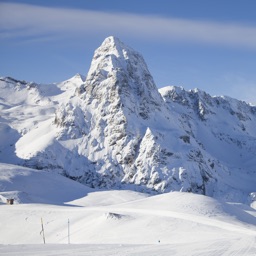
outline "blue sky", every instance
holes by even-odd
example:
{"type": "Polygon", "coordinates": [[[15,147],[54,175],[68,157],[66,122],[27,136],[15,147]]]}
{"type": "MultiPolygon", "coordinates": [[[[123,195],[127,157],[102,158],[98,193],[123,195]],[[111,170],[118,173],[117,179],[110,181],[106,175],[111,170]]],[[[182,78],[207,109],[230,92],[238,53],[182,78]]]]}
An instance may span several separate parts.
{"type": "Polygon", "coordinates": [[[112,35],[119,37],[123,42],[141,53],[144,57],[158,88],[170,85],[182,86],[186,89],[199,88],[213,95],[226,95],[256,104],[256,11],[256,1],[252,0],[133,0],[126,1],[114,0],[58,0],[44,1],[28,0],[0,1],[0,76],[11,76],[18,79],[43,83],[59,82],[69,78],[78,73],[86,75],[95,49],[101,44],[105,37],[112,35]]]}

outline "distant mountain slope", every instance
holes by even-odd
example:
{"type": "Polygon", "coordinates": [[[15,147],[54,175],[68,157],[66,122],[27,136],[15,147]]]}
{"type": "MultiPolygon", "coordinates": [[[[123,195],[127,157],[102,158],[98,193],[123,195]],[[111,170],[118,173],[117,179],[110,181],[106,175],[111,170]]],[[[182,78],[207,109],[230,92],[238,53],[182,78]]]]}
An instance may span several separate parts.
{"type": "Polygon", "coordinates": [[[0,203],[6,203],[7,198],[13,198],[15,204],[24,203],[42,203],[62,205],[65,203],[88,195],[88,193],[93,192],[94,190],[76,182],[66,178],[60,175],[38,170],[8,164],[4,164],[0,163],[0,203]]]}
{"type": "Polygon", "coordinates": [[[98,205],[103,206],[141,199],[146,197],[149,195],[131,191],[102,191],[90,188],[84,185],[60,175],[45,171],[32,169],[15,165],[0,163],[0,205],[6,203],[7,199],[12,198],[14,199],[14,204],[34,203],[39,204],[71,205],[82,206],[96,206],[98,205]]]}
{"type": "Polygon", "coordinates": [[[86,78],[78,75],[62,83],[47,85],[18,81],[12,78],[0,78],[1,97],[0,102],[0,129],[1,133],[0,156],[1,162],[18,164],[59,173],[92,187],[103,188],[128,188],[133,190],[157,193],[172,191],[184,191],[202,194],[233,201],[250,202],[250,194],[256,191],[256,108],[240,101],[226,97],[213,97],[198,89],[187,91],[179,87],[168,87],[158,90],[142,56],[115,37],[108,37],[95,52],[90,69],[86,78]]]}

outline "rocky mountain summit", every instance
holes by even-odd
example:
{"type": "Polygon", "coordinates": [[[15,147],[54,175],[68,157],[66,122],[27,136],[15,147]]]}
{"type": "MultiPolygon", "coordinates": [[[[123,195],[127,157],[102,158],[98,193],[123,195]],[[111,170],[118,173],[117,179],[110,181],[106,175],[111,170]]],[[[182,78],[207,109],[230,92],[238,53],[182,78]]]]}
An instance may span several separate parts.
{"type": "Polygon", "coordinates": [[[1,96],[0,101],[0,162],[17,164],[59,173],[92,187],[105,188],[123,188],[154,193],[173,191],[183,191],[197,193],[239,202],[247,202],[256,190],[256,107],[229,97],[213,97],[198,89],[187,91],[180,87],[169,86],[158,90],[142,56],[115,37],[108,37],[95,52],[86,78],[78,74],[69,80],[60,83],[47,85],[19,81],[9,77],[0,79],[1,96]]]}

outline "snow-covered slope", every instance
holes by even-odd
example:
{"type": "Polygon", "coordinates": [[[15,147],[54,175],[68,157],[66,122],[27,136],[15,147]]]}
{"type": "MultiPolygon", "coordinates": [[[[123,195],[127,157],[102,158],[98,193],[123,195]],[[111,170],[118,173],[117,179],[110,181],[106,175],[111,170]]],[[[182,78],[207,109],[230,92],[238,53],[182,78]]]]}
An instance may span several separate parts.
{"type": "MultiPolygon", "coordinates": [[[[7,164],[0,164],[0,184],[9,192],[9,196],[15,196],[15,205],[4,205],[0,202],[0,255],[20,255],[19,249],[23,254],[40,255],[47,255],[51,254],[62,255],[122,255],[149,255],[171,255],[202,255],[255,255],[256,249],[255,237],[256,233],[256,211],[248,206],[242,204],[221,202],[213,198],[189,193],[175,192],[152,196],[132,191],[98,190],[88,188],[83,185],[59,175],[7,164]],[[43,222],[46,245],[38,246],[43,242],[41,218],[43,222]],[[73,245],[62,247],[69,242],[73,245]]],[[[1,192],[0,198],[3,203],[7,193],[1,192]]]]}
{"type": "MultiPolygon", "coordinates": [[[[70,218],[71,228],[71,240],[73,244],[103,244],[157,244],[159,240],[163,244],[194,243],[214,242],[217,240],[227,241],[229,239],[233,240],[244,237],[249,238],[251,243],[255,247],[254,241],[256,233],[255,227],[256,223],[255,218],[256,213],[251,208],[247,208],[243,205],[222,204],[214,199],[199,195],[185,193],[173,192],[160,195],[135,200],[127,203],[115,203],[115,205],[78,207],[35,204],[24,204],[10,206],[6,205],[1,206],[0,218],[10,220],[7,222],[1,222],[0,237],[0,244],[38,244],[42,243],[42,237],[40,234],[40,217],[44,219],[47,243],[67,243],[67,222],[70,218]],[[24,226],[27,230],[15,228],[24,226]],[[194,231],[196,235],[191,235],[194,231]]],[[[98,197],[103,199],[107,197],[106,192],[102,191],[98,197]]],[[[127,200],[125,192],[122,197],[127,200]]]]}
{"type": "Polygon", "coordinates": [[[26,168],[18,166],[8,164],[4,164],[0,163],[0,204],[5,204],[8,198],[13,198],[15,204],[24,203],[36,203],[59,204],[63,204],[68,201],[71,201],[80,197],[84,197],[93,190],[83,185],[71,180],[64,177],[60,175],[38,170],[26,168]]]}
{"type": "Polygon", "coordinates": [[[129,191],[104,191],[104,197],[100,196],[102,192],[98,190],[90,188],[84,185],[60,175],[49,172],[46,172],[42,170],[37,170],[14,165],[0,163],[0,204],[5,204],[8,198],[14,198],[14,204],[27,204],[31,203],[36,204],[40,203],[41,204],[69,205],[84,206],[109,205],[136,200],[147,197],[147,194],[141,194],[137,192],[129,191]]]}
{"type": "Polygon", "coordinates": [[[20,81],[10,78],[1,78],[0,83],[1,96],[0,101],[0,131],[0,162],[17,164],[58,173],[92,187],[103,188],[119,188],[158,193],[173,191],[181,191],[198,193],[236,202],[252,203],[256,190],[256,107],[240,101],[226,97],[213,97],[199,90],[186,91],[178,87],[168,87],[158,90],[142,56],[115,37],[108,37],[95,52],[90,69],[86,78],[79,75],[61,83],[45,85],[20,81]]]}

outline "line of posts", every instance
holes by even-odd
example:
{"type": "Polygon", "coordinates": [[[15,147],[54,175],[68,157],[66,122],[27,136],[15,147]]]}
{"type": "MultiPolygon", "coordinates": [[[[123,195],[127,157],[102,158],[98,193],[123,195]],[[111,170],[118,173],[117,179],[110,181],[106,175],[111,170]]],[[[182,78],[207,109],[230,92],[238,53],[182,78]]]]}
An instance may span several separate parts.
{"type": "MultiPolygon", "coordinates": [[[[43,239],[43,243],[46,244],[45,235],[44,229],[43,218],[41,218],[41,230],[40,235],[42,235],[43,239]]],[[[70,244],[70,221],[68,218],[68,244],[70,244]]]]}

